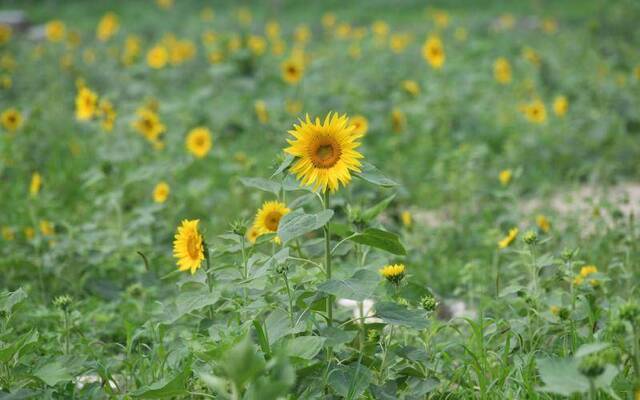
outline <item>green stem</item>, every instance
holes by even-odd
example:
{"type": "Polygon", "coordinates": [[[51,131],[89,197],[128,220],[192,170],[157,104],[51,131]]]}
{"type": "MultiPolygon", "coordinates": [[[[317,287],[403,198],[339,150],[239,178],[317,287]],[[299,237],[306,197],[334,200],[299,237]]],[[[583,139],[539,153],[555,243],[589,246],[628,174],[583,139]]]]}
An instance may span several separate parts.
{"type": "Polygon", "coordinates": [[[536,246],[532,245],[530,247],[531,259],[532,257],[531,265],[531,269],[533,285],[533,292],[537,299],[538,291],[538,278],[537,267],[536,262],[535,247],[536,246]]]}
{"type": "Polygon", "coordinates": [[[69,336],[69,329],[68,312],[69,311],[65,310],[63,311],[64,319],[65,340],[65,355],[69,354],[70,343],[69,336]]]}
{"type": "Polygon", "coordinates": [[[361,354],[362,354],[366,337],[365,319],[363,301],[359,301],[358,304],[360,316],[360,332],[361,336],[360,343],[360,350],[361,354]]]}
{"type": "MultiPolygon", "coordinates": [[[[325,224],[324,228],[325,248],[325,273],[327,281],[331,279],[331,260],[330,237],[330,233],[329,226],[325,224]]],[[[333,322],[333,296],[329,295],[327,299],[326,306],[327,317],[329,326],[332,326],[333,322]]],[[[324,191],[324,208],[329,210],[330,206],[330,195],[328,191],[324,191]]]]}
{"type": "Polygon", "coordinates": [[[590,392],[589,399],[592,400],[596,400],[597,398],[597,393],[595,385],[594,380],[595,379],[591,378],[589,380],[589,394],[590,392]]]}
{"type": "Polygon", "coordinates": [[[289,282],[288,281],[287,273],[285,272],[283,275],[287,292],[288,299],[289,305],[289,312],[291,327],[292,329],[294,326],[293,305],[292,299],[289,282]]]}
{"type": "MultiPolygon", "coordinates": [[[[207,286],[209,290],[209,293],[212,293],[212,281],[210,275],[211,271],[210,262],[209,252],[207,244],[203,240],[203,247],[205,258],[206,266],[206,270],[205,274],[207,286]]],[[[212,306],[207,307],[208,311],[209,319],[212,320],[214,315],[213,304],[212,306]]]]}

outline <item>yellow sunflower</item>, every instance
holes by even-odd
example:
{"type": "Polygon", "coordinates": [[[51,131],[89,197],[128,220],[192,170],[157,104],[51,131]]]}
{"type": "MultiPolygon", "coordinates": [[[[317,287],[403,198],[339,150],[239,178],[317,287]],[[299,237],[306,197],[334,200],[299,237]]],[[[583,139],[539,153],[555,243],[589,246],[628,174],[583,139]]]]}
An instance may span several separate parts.
{"type": "Polygon", "coordinates": [[[29,192],[31,197],[36,197],[40,191],[42,184],[42,179],[41,175],[37,172],[34,172],[31,179],[29,192]]]}
{"type": "Polygon", "coordinates": [[[519,228],[512,228],[505,237],[498,242],[498,247],[501,249],[507,248],[510,244],[511,245],[516,238],[519,232],[519,228]]]}
{"type": "Polygon", "coordinates": [[[161,134],[165,132],[166,128],[161,122],[158,113],[147,107],[143,107],[137,110],[138,118],[134,121],[133,126],[139,133],[152,142],[157,142],[161,134]]]}
{"type": "Polygon", "coordinates": [[[117,15],[112,12],[107,12],[101,19],[99,23],[96,31],[96,35],[99,40],[103,42],[107,41],[114,35],[118,32],[119,28],[119,20],[117,15]]]}
{"type": "Polygon", "coordinates": [[[540,215],[536,216],[536,224],[543,232],[548,233],[551,228],[551,223],[548,218],[544,215],[540,214],[540,215]]]}
{"type": "Polygon", "coordinates": [[[566,97],[562,95],[558,95],[554,100],[553,105],[554,112],[558,117],[562,117],[567,113],[569,106],[569,105],[568,101],[566,97]]]}
{"type": "Polygon", "coordinates": [[[45,27],[45,34],[48,40],[52,42],[59,42],[63,40],[65,36],[66,32],[66,26],[62,21],[58,20],[54,20],[47,23],[45,27]]]}
{"type": "Polygon", "coordinates": [[[430,64],[432,68],[436,69],[440,69],[444,65],[445,59],[445,54],[441,39],[436,36],[430,36],[425,42],[422,49],[423,58],[430,64]]]}
{"type": "Polygon", "coordinates": [[[0,44],[4,44],[8,42],[10,39],[12,35],[12,27],[6,24],[0,24],[0,44]]]}
{"type": "Polygon", "coordinates": [[[511,66],[509,62],[506,58],[500,57],[494,63],[494,77],[498,83],[502,84],[506,84],[510,83],[512,79],[512,75],[511,66]]]}
{"type": "Polygon", "coordinates": [[[501,170],[498,176],[500,183],[504,186],[508,185],[511,181],[513,176],[513,171],[510,169],[501,170]]]}
{"type": "Polygon", "coordinates": [[[212,146],[211,134],[208,128],[204,127],[196,127],[190,131],[187,137],[186,142],[186,146],[189,152],[193,154],[198,158],[203,158],[208,153],[212,146]]]}
{"type": "Polygon", "coordinates": [[[258,228],[254,225],[253,225],[247,230],[246,234],[246,238],[251,244],[255,244],[256,240],[260,236],[260,232],[258,228]]]}
{"type": "Polygon", "coordinates": [[[97,94],[92,91],[86,87],[81,87],[77,95],[75,100],[76,108],[76,118],[81,121],[90,120],[96,114],[98,98],[97,94]]]}
{"type": "Polygon", "coordinates": [[[10,108],[2,112],[0,116],[0,123],[2,124],[3,128],[10,132],[14,132],[21,127],[23,119],[20,112],[14,108],[10,108]]]}
{"type": "Polygon", "coordinates": [[[353,133],[357,135],[361,135],[361,136],[366,134],[368,130],[368,122],[367,118],[361,115],[357,115],[353,117],[352,117],[350,122],[354,126],[353,133]]]}
{"type": "Polygon", "coordinates": [[[173,251],[174,257],[178,259],[177,263],[179,271],[185,271],[190,270],[193,275],[200,266],[204,258],[205,260],[203,239],[197,228],[199,220],[183,220],[181,226],[178,228],[173,245],[173,251]]]}
{"type": "Polygon", "coordinates": [[[154,189],[153,194],[153,198],[156,203],[164,203],[167,199],[170,193],[170,188],[168,184],[166,182],[162,181],[157,184],[154,189]]]}
{"type": "Polygon", "coordinates": [[[282,77],[284,81],[290,84],[297,84],[301,80],[304,70],[304,66],[301,61],[294,57],[287,60],[282,63],[281,67],[282,73],[282,77]]]}
{"type": "Polygon", "coordinates": [[[398,285],[403,278],[405,274],[405,266],[402,264],[394,264],[385,266],[379,270],[379,273],[390,282],[398,285]]]}
{"type": "Polygon", "coordinates": [[[328,113],[323,122],[317,116],[314,123],[307,114],[305,121],[300,120],[300,125],[294,125],[294,129],[288,132],[295,138],[287,140],[290,146],[283,151],[298,158],[290,169],[304,186],[312,186],[316,190],[320,189],[324,192],[328,188],[332,191],[336,191],[341,183],[344,187],[351,181],[351,171],[360,172],[360,159],[364,157],[356,149],[361,143],[357,141],[363,135],[354,133],[354,126],[350,123],[346,115],[328,113]]]}
{"type": "Polygon", "coordinates": [[[156,69],[160,69],[164,67],[167,63],[169,59],[169,53],[166,47],[159,45],[157,45],[148,51],[147,56],[147,63],[151,68],[156,69]]]}
{"type": "MultiPolygon", "coordinates": [[[[279,224],[282,217],[290,212],[290,209],[286,207],[286,204],[276,201],[266,201],[257,212],[253,228],[257,229],[257,236],[270,233],[277,233],[279,224]]],[[[274,240],[277,243],[281,242],[277,236],[274,240]]]]}

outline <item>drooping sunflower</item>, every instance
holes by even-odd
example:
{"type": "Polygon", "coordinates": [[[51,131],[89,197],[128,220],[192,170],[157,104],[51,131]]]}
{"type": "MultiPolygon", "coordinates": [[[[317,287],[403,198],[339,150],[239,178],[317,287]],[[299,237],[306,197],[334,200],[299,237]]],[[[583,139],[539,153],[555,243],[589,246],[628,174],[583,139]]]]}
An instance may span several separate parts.
{"type": "Polygon", "coordinates": [[[193,154],[198,158],[202,158],[208,153],[212,146],[211,134],[208,128],[204,127],[196,127],[189,132],[186,141],[186,146],[189,152],[193,154]]]}
{"type": "Polygon", "coordinates": [[[10,108],[2,112],[0,116],[0,123],[2,124],[3,128],[10,132],[13,132],[20,128],[23,120],[20,112],[14,108],[10,108]]]}
{"type": "Polygon", "coordinates": [[[512,228],[505,237],[498,242],[498,246],[501,250],[502,249],[506,248],[513,243],[517,236],[519,232],[519,228],[512,228]]]}
{"type": "Polygon", "coordinates": [[[253,225],[247,230],[246,234],[246,238],[251,244],[255,244],[255,243],[257,239],[260,235],[259,229],[254,225],[253,225]]]}
{"type": "Polygon", "coordinates": [[[307,114],[305,121],[300,120],[299,125],[294,125],[294,129],[288,132],[295,138],[287,140],[290,146],[283,151],[298,158],[290,169],[303,185],[311,186],[316,190],[321,189],[324,193],[328,188],[332,191],[336,191],[341,183],[344,187],[351,181],[351,171],[360,172],[362,154],[356,150],[361,143],[357,141],[363,135],[354,133],[354,126],[349,121],[346,115],[328,113],[323,122],[317,116],[314,123],[307,114]]]}
{"type": "Polygon", "coordinates": [[[200,266],[204,258],[205,260],[203,239],[197,228],[199,220],[183,220],[177,231],[173,245],[173,251],[174,257],[178,259],[177,263],[179,271],[185,271],[190,270],[193,275],[200,266]]]}
{"type": "MultiPolygon", "coordinates": [[[[261,235],[271,233],[277,233],[280,221],[282,217],[290,212],[285,203],[274,201],[266,201],[257,212],[255,219],[254,225],[253,227],[257,230],[258,236],[261,235]]],[[[279,239],[276,238],[274,242],[279,243],[279,239]]]]}

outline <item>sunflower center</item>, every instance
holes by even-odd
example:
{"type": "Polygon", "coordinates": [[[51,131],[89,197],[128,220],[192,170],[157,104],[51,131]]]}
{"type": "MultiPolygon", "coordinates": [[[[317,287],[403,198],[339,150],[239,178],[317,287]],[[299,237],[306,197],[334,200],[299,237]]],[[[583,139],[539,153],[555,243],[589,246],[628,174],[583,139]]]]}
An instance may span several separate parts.
{"type": "Polygon", "coordinates": [[[272,232],[276,232],[278,228],[280,219],[282,218],[282,214],[277,211],[273,211],[266,215],[265,221],[264,223],[267,229],[272,232]]]}
{"type": "Polygon", "coordinates": [[[287,69],[288,74],[293,75],[297,74],[297,69],[293,66],[289,66],[287,69]]]}
{"type": "Polygon", "coordinates": [[[195,142],[196,146],[200,147],[204,146],[204,137],[200,136],[198,136],[197,138],[196,136],[195,142]]]}
{"type": "Polygon", "coordinates": [[[187,251],[189,255],[190,258],[194,259],[198,259],[200,255],[200,249],[198,237],[194,234],[191,234],[187,239],[187,251]]]}
{"type": "Polygon", "coordinates": [[[337,142],[332,138],[324,138],[319,140],[312,149],[311,158],[313,165],[318,168],[331,168],[337,163],[341,155],[341,149],[337,142]]]}

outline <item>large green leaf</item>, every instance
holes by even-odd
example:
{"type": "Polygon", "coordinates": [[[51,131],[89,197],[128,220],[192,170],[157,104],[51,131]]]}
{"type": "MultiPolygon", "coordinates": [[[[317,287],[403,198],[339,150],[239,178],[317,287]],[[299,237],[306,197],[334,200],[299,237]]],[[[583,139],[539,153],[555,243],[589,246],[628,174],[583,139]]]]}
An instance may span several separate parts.
{"type": "Polygon", "coordinates": [[[339,298],[343,298],[360,301],[370,298],[376,288],[380,282],[380,276],[376,273],[372,271],[362,269],[357,271],[356,271],[352,277],[344,280],[336,279],[332,279],[322,283],[318,286],[318,290],[335,296],[339,298]]]}
{"type": "Polygon", "coordinates": [[[43,365],[32,374],[41,380],[49,386],[54,386],[60,382],[70,381],[73,377],[62,362],[56,360],[50,363],[43,365]]]}
{"type": "Polygon", "coordinates": [[[390,302],[385,302],[375,304],[376,316],[388,324],[405,326],[417,329],[425,329],[428,325],[428,318],[427,313],[423,310],[409,309],[402,305],[390,302]]]}
{"type": "Polygon", "coordinates": [[[278,235],[284,243],[324,226],[331,218],[333,215],[333,210],[324,210],[315,214],[306,214],[301,208],[286,215],[280,220],[278,228],[278,235]]]}
{"type": "Polygon", "coordinates": [[[365,221],[370,221],[377,217],[380,213],[386,209],[396,196],[397,195],[393,194],[363,212],[362,216],[365,221]]]}
{"type": "Polygon", "coordinates": [[[256,177],[241,177],[240,182],[245,186],[273,193],[277,195],[281,189],[281,185],[279,183],[262,178],[256,177]]]}
{"type": "Polygon", "coordinates": [[[186,386],[186,382],[191,372],[191,368],[190,364],[186,364],[182,372],[172,377],[166,378],[147,386],[141,388],[130,395],[135,398],[152,399],[185,395],[187,391],[186,386]]]}
{"type": "Polygon", "coordinates": [[[360,397],[372,381],[373,375],[369,369],[363,365],[343,365],[332,371],[329,377],[328,383],[334,391],[343,398],[354,399],[360,398],[360,397]]]}
{"type": "Polygon", "coordinates": [[[21,288],[20,288],[12,292],[5,292],[0,295],[0,310],[8,313],[12,310],[14,306],[22,301],[27,298],[26,292],[21,288]]]}
{"type": "Polygon", "coordinates": [[[246,334],[236,345],[226,352],[222,364],[221,364],[228,378],[235,382],[238,388],[242,388],[244,384],[252,380],[263,372],[265,368],[265,360],[258,352],[256,347],[251,340],[250,335],[246,334]]]}
{"type": "Polygon", "coordinates": [[[291,357],[295,357],[309,360],[316,356],[321,349],[327,338],[316,336],[299,336],[291,339],[286,342],[287,355],[291,357]]]}
{"type": "Polygon", "coordinates": [[[387,177],[374,166],[367,162],[363,162],[362,165],[361,172],[355,174],[355,176],[375,185],[383,187],[390,187],[399,186],[396,182],[387,177]]]}
{"type": "MultiPolygon", "coordinates": [[[[589,380],[579,372],[579,359],[572,358],[556,359],[543,359],[537,359],[537,363],[541,379],[545,386],[539,388],[540,391],[569,396],[575,393],[586,393],[589,389],[589,380]]],[[[613,380],[618,373],[618,369],[611,365],[607,365],[603,373],[594,380],[596,388],[606,388],[610,386],[613,380]]]]}
{"type": "Polygon", "coordinates": [[[357,243],[366,245],[387,251],[396,255],[406,255],[406,251],[400,241],[398,236],[390,232],[374,228],[367,228],[361,233],[356,234],[349,239],[357,243]]]}

